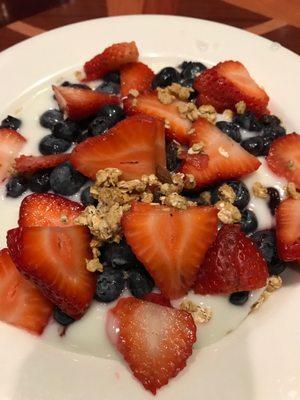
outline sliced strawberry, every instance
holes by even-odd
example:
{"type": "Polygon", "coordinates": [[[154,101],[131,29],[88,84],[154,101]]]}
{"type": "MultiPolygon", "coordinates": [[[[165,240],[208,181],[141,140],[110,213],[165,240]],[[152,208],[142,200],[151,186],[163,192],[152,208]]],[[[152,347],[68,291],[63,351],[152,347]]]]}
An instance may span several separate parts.
{"type": "Polygon", "coordinates": [[[67,314],[75,318],[79,318],[85,311],[92,301],[95,290],[95,275],[86,270],[86,260],[91,258],[91,254],[89,245],[90,237],[88,230],[80,226],[72,226],[70,227],[22,227],[8,231],[7,236],[7,240],[8,246],[11,256],[19,270],[28,278],[37,285],[45,296],[67,314]]]}
{"type": "Polygon", "coordinates": [[[167,123],[170,127],[167,132],[169,137],[176,140],[181,143],[188,143],[188,132],[192,125],[191,121],[182,117],[178,110],[178,105],[183,102],[176,100],[170,104],[164,104],[159,101],[156,92],[151,92],[149,93],[141,94],[136,98],[129,96],[124,102],[124,109],[129,115],[143,113],[162,120],[167,123]]]}
{"type": "Polygon", "coordinates": [[[118,96],[113,95],[102,92],[97,92],[95,91],[78,88],[59,86],[53,86],[53,90],[60,109],[64,112],[66,116],[72,120],[78,120],[93,116],[94,116],[101,107],[107,104],[118,104],[120,101],[118,96]]]}
{"type": "Polygon", "coordinates": [[[285,178],[289,181],[294,183],[300,190],[300,134],[293,133],[277,139],[273,141],[268,154],[267,161],[269,167],[275,174],[285,178]]]}
{"type": "Polygon", "coordinates": [[[195,132],[189,136],[190,145],[201,142],[204,143],[203,151],[205,155],[188,157],[182,165],[181,169],[183,173],[194,174],[198,188],[220,181],[233,178],[237,178],[251,173],[258,169],[260,165],[259,160],[245,150],[238,144],[205,119],[199,118],[193,125],[195,132]]]}
{"type": "Polygon", "coordinates": [[[123,356],[135,376],[143,385],[148,390],[155,394],[157,389],[167,384],[170,379],[174,377],[186,366],[186,362],[192,351],[192,347],[196,340],[196,327],[191,314],[181,310],[174,309],[149,302],[130,297],[119,300],[116,306],[108,312],[107,321],[107,332],[112,342],[123,356]]]}
{"type": "Polygon", "coordinates": [[[168,299],[163,295],[160,293],[154,293],[153,292],[146,294],[143,298],[143,300],[147,301],[161,305],[161,306],[172,307],[172,306],[169,299],[168,299]]]}
{"type": "Polygon", "coordinates": [[[276,210],[276,228],[277,246],[280,258],[286,261],[300,261],[300,199],[287,199],[280,204],[276,210]]]}
{"type": "Polygon", "coordinates": [[[64,162],[68,160],[70,156],[70,154],[63,153],[65,154],[58,154],[42,156],[28,156],[22,155],[15,159],[15,170],[20,173],[33,173],[43,169],[53,168],[64,162]]]}
{"type": "Polygon", "coordinates": [[[138,115],[126,119],[120,122],[111,129],[107,134],[90,138],[76,146],[71,155],[71,161],[75,168],[88,177],[94,180],[98,170],[110,167],[118,168],[123,171],[123,175],[124,179],[130,179],[139,178],[144,174],[148,175],[155,173],[157,164],[165,167],[165,142],[164,127],[162,122],[153,118],[146,116],[138,115]]]}
{"type": "Polygon", "coordinates": [[[75,225],[74,220],[80,213],[83,209],[82,205],[61,196],[55,194],[43,193],[35,193],[25,197],[21,204],[19,212],[19,226],[23,227],[38,226],[59,226],[63,227],[75,225]]]}
{"type": "Polygon", "coordinates": [[[195,293],[202,294],[229,294],[240,291],[251,291],[263,287],[266,283],[268,276],[268,270],[266,262],[252,240],[242,232],[239,225],[223,225],[219,232],[216,240],[207,252],[204,262],[200,268],[194,288],[195,293]]]}
{"type": "Polygon", "coordinates": [[[0,304],[0,320],[26,330],[35,334],[41,334],[43,331],[51,315],[53,306],[51,304],[42,294],[39,289],[23,277],[17,269],[12,260],[7,249],[2,249],[0,252],[0,295],[1,299],[0,304]]]}
{"type": "Polygon", "coordinates": [[[151,88],[152,81],[155,76],[153,72],[148,66],[141,62],[134,62],[136,63],[125,64],[121,69],[120,79],[121,81],[121,93],[122,97],[128,96],[132,89],[139,91],[140,93],[147,90],[150,90],[151,88]]]}
{"type": "Polygon", "coordinates": [[[17,156],[24,145],[26,141],[26,139],[16,131],[12,130],[13,129],[0,128],[0,183],[10,175],[10,169],[16,156],[17,156]]]}
{"type": "Polygon", "coordinates": [[[217,210],[213,207],[190,207],[184,211],[160,205],[154,205],[142,203],[135,203],[122,219],[122,226],[126,240],[137,257],[143,264],[153,278],[161,293],[169,299],[175,299],[185,295],[194,282],[200,266],[207,250],[216,237],[217,231],[217,210]]]}
{"type": "Polygon", "coordinates": [[[138,50],[134,41],[131,42],[124,42],[115,44],[105,49],[102,53],[97,55],[90,60],[84,64],[84,69],[86,76],[85,81],[89,81],[101,78],[107,73],[111,71],[119,70],[121,66],[128,63],[137,62],[139,54],[138,50]]]}
{"type": "Polygon", "coordinates": [[[260,87],[258,86],[242,63],[235,61],[226,61],[218,64],[212,68],[206,70],[195,79],[194,85],[195,89],[201,93],[200,101],[204,104],[211,104],[220,112],[227,108],[234,110],[236,102],[244,101],[248,110],[252,111],[258,115],[269,113],[267,109],[269,98],[265,91],[260,87]]]}

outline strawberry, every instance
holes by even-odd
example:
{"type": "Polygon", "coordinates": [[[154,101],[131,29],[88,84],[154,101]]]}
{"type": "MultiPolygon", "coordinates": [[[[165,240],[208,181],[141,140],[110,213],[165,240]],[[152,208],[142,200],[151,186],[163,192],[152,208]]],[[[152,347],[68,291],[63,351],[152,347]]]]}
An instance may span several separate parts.
{"type": "Polygon", "coordinates": [[[120,100],[118,96],[113,95],[102,92],[98,92],[90,90],[78,88],[58,86],[53,86],[53,90],[60,109],[66,116],[72,120],[80,120],[89,117],[94,116],[101,107],[107,104],[118,104],[120,100]]]}
{"type": "Polygon", "coordinates": [[[236,102],[244,101],[248,110],[253,111],[255,114],[260,115],[270,113],[267,109],[269,98],[265,91],[254,81],[245,67],[242,63],[235,61],[224,61],[226,62],[221,62],[215,66],[205,71],[196,78],[194,84],[195,89],[201,93],[199,101],[203,104],[210,104],[214,106],[218,112],[221,112],[228,108],[234,110],[236,102]]]}
{"type": "Polygon", "coordinates": [[[286,261],[300,261],[300,199],[290,199],[285,200],[280,204],[276,210],[276,228],[277,246],[280,258],[286,261]]]}
{"type": "Polygon", "coordinates": [[[22,155],[15,159],[15,170],[19,173],[33,173],[40,170],[44,169],[53,168],[64,162],[68,160],[70,156],[70,154],[63,153],[65,154],[58,154],[42,156],[28,156],[22,155]]]}
{"type": "Polygon", "coordinates": [[[19,226],[23,227],[42,226],[59,226],[63,227],[75,225],[74,220],[80,213],[83,209],[82,205],[61,196],[55,194],[43,193],[35,193],[25,197],[21,204],[19,212],[19,226]]]}
{"type": "Polygon", "coordinates": [[[200,266],[207,250],[216,237],[217,231],[217,210],[213,207],[190,207],[185,210],[181,210],[160,205],[154,205],[142,203],[134,203],[129,211],[122,217],[122,225],[126,241],[131,247],[136,256],[142,263],[151,275],[163,295],[170,299],[175,299],[185,295],[195,281],[200,266]]]}
{"type": "Polygon", "coordinates": [[[152,92],[141,94],[136,98],[129,96],[124,102],[124,109],[129,115],[143,113],[162,120],[162,121],[167,122],[170,127],[167,132],[168,136],[172,139],[174,139],[181,143],[186,144],[189,136],[187,133],[190,129],[192,125],[191,121],[182,117],[178,110],[178,105],[183,102],[176,100],[170,104],[162,104],[158,98],[156,91],[152,92]]]}
{"type": "Polygon", "coordinates": [[[88,230],[84,227],[79,226],[63,227],[44,227],[22,227],[8,231],[7,236],[7,243],[11,256],[20,272],[38,286],[44,295],[64,312],[74,318],[79,318],[85,311],[92,301],[95,290],[95,283],[96,275],[89,272],[86,268],[86,259],[91,259],[91,253],[89,245],[90,237],[88,230]]]}
{"type": "Polygon", "coordinates": [[[123,356],[135,376],[143,385],[148,390],[155,394],[157,389],[167,384],[170,379],[174,377],[186,366],[186,362],[192,351],[192,347],[196,340],[196,327],[191,314],[184,311],[163,306],[131,297],[120,299],[114,308],[109,310],[106,325],[108,335],[112,342],[123,356]]]}
{"type": "Polygon", "coordinates": [[[269,167],[275,174],[285,178],[289,181],[294,183],[300,190],[300,134],[293,133],[277,139],[273,141],[268,154],[267,158],[267,162],[269,167]]]}
{"type": "Polygon", "coordinates": [[[156,293],[152,292],[147,294],[143,297],[143,300],[155,303],[161,305],[161,306],[172,307],[171,303],[170,303],[169,299],[168,299],[160,293],[156,293]]]}
{"type": "Polygon", "coordinates": [[[125,64],[121,69],[120,79],[121,81],[121,93],[122,97],[128,96],[132,89],[139,91],[140,93],[144,91],[150,90],[151,88],[152,81],[154,77],[154,73],[148,66],[141,62],[134,62],[136,63],[125,64]]]}
{"type": "Polygon", "coordinates": [[[194,288],[195,293],[202,294],[229,294],[240,291],[251,291],[263,287],[266,283],[268,276],[268,270],[266,262],[252,240],[242,232],[239,225],[223,225],[219,232],[216,240],[207,252],[204,262],[200,268],[194,288]]]}
{"type": "Polygon", "coordinates": [[[2,249],[0,252],[0,295],[1,299],[0,306],[0,320],[35,334],[41,334],[47,324],[52,312],[52,305],[41,293],[39,289],[23,277],[17,269],[10,256],[8,249],[2,249]]]}
{"type": "Polygon", "coordinates": [[[14,160],[24,145],[26,141],[26,139],[16,131],[11,129],[0,128],[0,183],[8,177],[10,173],[10,169],[12,166],[14,160]]]}
{"type": "Polygon", "coordinates": [[[97,55],[90,60],[84,64],[84,69],[86,76],[85,81],[89,81],[98,79],[103,77],[107,73],[111,71],[119,70],[121,66],[122,66],[128,63],[137,62],[139,54],[135,41],[132,42],[126,42],[114,44],[111,46],[105,49],[102,53],[97,55]]]}
{"type": "Polygon", "coordinates": [[[233,178],[237,178],[251,173],[258,169],[260,165],[259,160],[245,150],[237,143],[230,138],[216,127],[204,119],[200,118],[193,124],[195,132],[189,136],[190,146],[193,144],[203,142],[204,146],[203,150],[204,154],[188,157],[182,165],[181,170],[184,173],[194,174],[198,188],[220,181],[233,178]]]}
{"type": "Polygon", "coordinates": [[[109,130],[107,134],[90,138],[81,143],[76,146],[71,155],[71,161],[74,167],[89,178],[94,179],[98,170],[110,167],[118,168],[123,171],[123,175],[124,179],[130,179],[139,178],[144,174],[148,175],[155,173],[157,165],[165,166],[165,142],[164,127],[162,122],[147,116],[138,115],[126,119],[120,122],[109,130]]]}

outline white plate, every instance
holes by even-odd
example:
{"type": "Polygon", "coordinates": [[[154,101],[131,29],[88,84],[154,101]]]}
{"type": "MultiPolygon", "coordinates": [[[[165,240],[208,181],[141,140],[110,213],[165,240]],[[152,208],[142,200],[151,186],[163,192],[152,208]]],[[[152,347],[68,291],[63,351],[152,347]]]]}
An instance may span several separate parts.
{"type": "MultiPolygon", "coordinates": [[[[299,73],[300,61],[298,56],[276,44],[244,31],[211,22],[187,18],[163,16],[131,16],[99,19],[72,25],[46,33],[15,46],[0,54],[0,103],[2,109],[7,108],[20,94],[54,75],[79,65],[105,47],[115,42],[135,40],[142,56],[161,58],[164,63],[168,59],[182,58],[198,60],[211,64],[227,59],[236,59],[244,63],[258,82],[262,83],[271,98],[270,108],[280,116],[290,131],[295,130],[300,126],[299,99],[300,87],[299,73]]],[[[156,394],[158,399],[253,400],[300,400],[300,348],[299,344],[300,330],[300,272],[295,270],[284,274],[285,287],[271,297],[259,312],[253,314],[235,331],[217,343],[193,354],[186,369],[156,394]]],[[[45,344],[17,329],[0,324],[0,354],[1,362],[0,385],[0,398],[10,400],[76,400],[87,399],[120,400],[127,397],[132,400],[153,399],[132,376],[125,366],[121,363],[63,351],[45,344]]],[[[0,208],[0,220],[6,211],[0,208]]]]}

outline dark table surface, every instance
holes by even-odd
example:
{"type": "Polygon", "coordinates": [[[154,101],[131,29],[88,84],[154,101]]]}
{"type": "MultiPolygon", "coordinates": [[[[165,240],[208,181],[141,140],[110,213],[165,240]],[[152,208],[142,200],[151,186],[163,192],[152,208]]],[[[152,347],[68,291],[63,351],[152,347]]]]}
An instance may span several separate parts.
{"type": "Polygon", "coordinates": [[[137,14],[167,14],[187,16],[215,21],[227,24],[247,30],[277,42],[300,55],[300,0],[171,0],[0,0],[0,51],[5,49],[25,39],[54,28],[89,19],[116,15],[137,14]]]}

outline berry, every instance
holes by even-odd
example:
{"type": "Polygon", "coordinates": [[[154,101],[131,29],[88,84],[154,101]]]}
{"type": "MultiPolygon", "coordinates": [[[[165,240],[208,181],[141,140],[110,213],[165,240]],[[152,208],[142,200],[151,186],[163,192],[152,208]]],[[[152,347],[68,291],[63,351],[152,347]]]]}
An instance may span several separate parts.
{"type": "Polygon", "coordinates": [[[160,293],[156,293],[152,292],[145,295],[144,294],[143,300],[155,303],[161,305],[161,306],[172,307],[171,303],[170,303],[169,299],[168,299],[160,293]]]}
{"type": "Polygon", "coordinates": [[[180,74],[181,78],[186,79],[194,79],[200,74],[208,68],[203,64],[199,62],[184,62],[181,64],[181,68],[182,70],[180,74]]]}
{"type": "Polygon", "coordinates": [[[170,299],[174,299],[185,295],[194,282],[199,268],[207,250],[214,240],[217,232],[217,210],[213,207],[190,207],[185,210],[169,208],[163,205],[154,205],[143,203],[134,203],[129,211],[122,217],[122,226],[126,240],[139,260],[151,275],[163,295],[170,299]]]}
{"type": "MultiPolygon", "coordinates": [[[[235,196],[236,196],[233,205],[242,210],[247,206],[250,200],[250,194],[245,184],[241,181],[228,181],[224,183],[228,185],[234,190],[235,196]]],[[[214,204],[221,200],[219,196],[219,188],[224,184],[222,183],[212,190],[211,191],[211,203],[214,204]]]]}
{"type": "Polygon", "coordinates": [[[241,230],[245,233],[248,233],[246,234],[253,232],[257,229],[258,225],[258,221],[256,216],[254,212],[250,210],[246,209],[247,210],[242,211],[241,216],[241,223],[240,221],[241,226],[241,230]]]}
{"type": "Polygon", "coordinates": [[[124,281],[124,276],[122,271],[111,268],[106,267],[103,272],[99,274],[97,278],[95,298],[97,301],[106,303],[111,302],[117,299],[123,291],[125,282],[124,281]]]}
{"type": "Polygon", "coordinates": [[[178,145],[175,141],[171,141],[166,143],[166,161],[167,169],[170,171],[174,171],[178,168],[179,164],[179,160],[177,158],[178,149],[178,145]]]}
{"type": "Polygon", "coordinates": [[[278,190],[272,187],[268,187],[267,189],[269,197],[268,205],[271,211],[272,215],[275,215],[276,208],[279,206],[280,202],[280,195],[278,190]]]}
{"type": "Polygon", "coordinates": [[[277,116],[273,115],[265,114],[267,115],[263,115],[260,119],[260,123],[264,126],[275,126],[280,125],[281,121],[280,120],[277,116]]]}
{"type": "Polygon", "coordinates": [[[93,136],[97,136],[101,134],[106,132],[108,130],[113,126],[112,122],[110,118],[106,116],[99,116],[92,120],[92,121],[89,125],[88,129],[88,133],[93,136]]]}
{"type": "Polygon", "coordinates": [[[144,386],[148,390],[155,394],[157,389],[167,384],[170,379],[176,376],[186,365],[187,358],[192,354],[192,347],[196,340],[196,327],[192,317],[188,312],[158,305],[158,304],[129,297],[128,298],[120,299],[115,307],[108,312],[106,328],[108,336],[111,339],[112,343],[123,356],[135,376],[144,386]]]}
{"type": "Polygon", "coordinates": [[[12,258],[19,270],[39,288],[46,298],[68,315],[76,319],[82,315],[91,303],[95,292],[96,276],[86,269],[86,260],[91,259],[90,236],[88,231],[85,227],[79,226],[60,227],[48,226],[38,227],[22,227],[8,231],[7,236],[8,247],[12,258]]]}
{"type": "Polygon", "coordinates": [[[268,265],[269,273],[270,276],[275,275],[279,275],[283,272],[284,272],[287,267],[290,264],[288,263],[283,261],[279,259],[278,260],[278,261],[268,265]]]}
{"type": "Polygon", "coordinates": [[[120,85],[116,83],[112,82],[105,82],[105,81],[95,88],[96,93],[97,92],[103,92],[105,93],[118,95],[120,92],[120,85]]]}
{"type": "Polygon", "coordinates": [[[194,288],[195,293],[200,294],[230,294],[236,292],[254,290],[265,286],[268,276],[267,264],[251,239],[242,232],[239,225],[223,225],[219,232],[216,240],[209,249],[206,254],[205,260],[201,266],[194,288]]]}
{"type": "Polygon", "coordinates": [[[154,78],[154,74],[152,70],[145,64],[141,62],[134,62],[136,63],[131,63],[124,65],[121,69],[121,76],[120,74],[121,82],[121,93],[122,97],[128,96],[131,90],[136,90],[140,93],[151,89],[151,84],[154,78]]]}
{"type": "Polygon", "coordinates": [[[96,206],[98,202],[97,201],[91,194],[90,191],[91,186],[89,186],[82,190],[80,197],[80,200],[84,207],[86,207],[90,205],[92,205],[96,206]]]}
{"type": "Polygon", "coordinates": [[[278,258],[276,244],[276,238],[274,230],[261,230],[256,232],[251,236],[251,237],[256,245],[258,249],[259,249],[267,263],[270,264],[277,262],[278,258]]]}
{"type": "Polygon", "coordinates": [[[247,111],[242,114],[236,114],[233,119],[233,122],[242,128],[247,130],[249,131],[253,131],[260,132],[262,129],[262,125],[252,112],[248,111],[247,111]]]}
{"type": "Polygon", "coordinates": [[[216,125],[220,130],[226,134],[235,141],[238,142],[242,141],[241,140],[241,135],[239,127],[234,123],[230,122],[222,121],[220,121],[216,123],[216,125]]]}
{"type": "Polygon", "coordinates": [[[152,82],[152,88],[155,89],[158,87],[166,87],[172,84],[172,83],[176,83],[179,81],[179,77],[180,77],[179,73],[175,68],[171,67],[165,67],[156,74],[152,82]]]}
{"type": "Polygon", "coordinates": [[[0,320],[15,326],[26,330],[34,334],[41,334],[47,324],[52,312],[52,305],[41,293],[39,289],[21,275],[11,258],[8,249],[2,249],[0,252],[0,294],[1,298],[0,309],[0,320]]]}
{"type": "Polygon", "coordinates": [[[254,156],[260,156],[264,154],[264,143],[262,138],[258,136],[257,137],[253,137],[246,139],[241,142],[241,146],[248,152],[254,156]]]}
{"type": "Polygon", "coordinates": [[[110,82],[115,83],[120,85],[120,73],[117,71],[113,71],[109,72],[103,76],[103,81],[108,82],[110,82]]]}
{"type": "Polygon", "coordinates": [[[28,188],[28,182],[24,176],[20,175],[15,175],[17,176],[12,176],[6,184],[6,196],[14,198],[16,198],[22,195],[28,188]]]}
{"type": "Polygon", "coordinates": [[[44,128],[52,129],[56,123],[57,124],[59,122],[63,122],[64,119],[61,111],[56,109],[52,109],[45,111],[40,117],[40,122],[41,126],[46,127],[44,128]]]}
{"type": "Polygon", "coordinates": [[[43,156],[21,156],[15,159],[15,168],[17,172],[22,173],[33,173],[42,170],[53,168],[62,163],[68,160],[71,154],[67,154],[59,154],[43,156]]]}
{"type": "Polygon", "coordinates": [[[1,128],[0,131],[0,184],[4,180],[9,177],[11,170],[12,164],[26,142],[25,138],[17,132],[13,130],[5,128],[1,128]]]}
{"type": "Polygon", "coordinates": [[[139,54],[138,50],[134,41],[130,42],[118,43],[106,48],[103,52],[97,55],[90,60],[84,64],[84,70],[86,74],[85,80],[89,81],[101,78],[106,75],[105,80],[108,79],[106,74],[113,71],[119,70],[122,65],[133,62],[137,61],[139,54]]]}
{"type": "Polygon", "coordinates": [[[142,298],[147,294],[151,292],[154,286],[154,282],[152,278],[146,270],[141,268],[137,268],[130,270],[128,275],[127,282],[128,287],[130,291],[133,296],[138,298],[142,298]]]}
{"type": "Polygon", "coordinates": [[[79,135],[80,129],[78,125],[74,122],[70,120],[64,120],[66,121],[56,123],[53,127],[52,132],[54,136],[60,139],[70,142],[76,141],[77,136],[79,135]]]}
{"type": "Polygon", "coordinates": [[[76,320],[62,311],[57,307],[55,307],[53,311],[53,317],[57,323],[58,321],[58,323],[63,326],[67,326],[74,322],[76,320]]]}
{"type": "Polygon", "coordinates": [[[2,120],[0,128],[6,128],[10,129],[15,130],[15,131],[19,129],[22,123],[23,122],[19,119],[9,115],[4,119],[2,120]]]}
{"type": "Polygon", "coordinates": [[[33,192],[40,193],[44,193],[50,190],[50,176],[51,170],[40,170],[33,174],[30,178],[28,183],[29,189],[33,192]]]}
{"type": "Polygon", "coordinates": [[[75,170],[72,166],[70,162],[66,162],[59,165],[51,172],[50,177],[50,185],[52,190],[56,193],[61,194],[66,196],[70,196],[78,192],[79,189],[83,186],[87,179],[79,172],[75,170]]]}
{"type": "Polygon", "coordinates": [[[70,87],[80,89],[92,90],[91,89],[88,85],[84,84],[76,83],[72,83],[68,81],[64,81],[61,85],[63,87],[70,87]]]}
{"type": "MultiPolygon", "coordinates": [[[[182,79],[182,77],[179,81],[179,83],[181,86],[193,88],[194,79],[182,79]]],[[[195,96],[192,94],[197,93],[196,91],[192,93],[191,94],[189,99],[193,98],[195,96]]]]}
{"type": "Polygon", "coordinates": [[[144,174],[155,174],[157,165],[165,166],[165,143],[164,126],[162,122],[144,115],[136,115],[120,122],[116,125],[106,134],[90,138],[76,146],[71,155],[71,161],[75,168],[89,178],[95,179],[96,173],[101,169],[110,167],[122,169],[124,180],[139,178],[144,174]]]}
{"type": "Polygon", "coordinates": [[[249,296],[249,291],[239,291],[241,292],[236,292],[231,294],[229,298],[229,300],[231,304],[240,306],[245,304],[248,300],[249,296]]]}
{"type": "Polygon", "coordinates": [[[123,110],[120,106],[112,104],[107,104],[101,108],[97,114],[97,116],[102,116],[107,117],[110,121],[110,123],[111,127],[125,118],[125,115],[123,110]]]}
{"type": "Polygon", "coordinates": [[[54,194],[48,194],[35,193],[37,194],[32,194],[24,198],[21,204],[19,212],[19,219],[18,223],[20,227],[45,226],[57,226],[66,227],[75,225],[74,221],[79,215],[84,208],[78,203],[54,194]]]}
{"type": "Polygon", "coordinates": [[[50,155],[62,153],[66,152],[71,146],[71,143],[63,139],[59,139],[51,134],[47,135],[40,141],[39,146],[39,151],[44,155],[50,155]]]}
{"type": "Polygon", "coordinates": [[[262,135],[267,137],[271,137],[274,139],[279,138],[277,137],[282,137],[286,135],[286,129],[280,125],[274,125],[276,126],[268,125],[270,126],[265,126],[262,130],[262,135]]]}
{"type": "Polygon", "coordinates": [[[106,244],[102,252],[103,256],[103,261],[109,266],[113,268],[120,269],[128,270],[136,267],[139,263],[131,249],[124,239],[119,243],[114,242],[106,244]]]}

